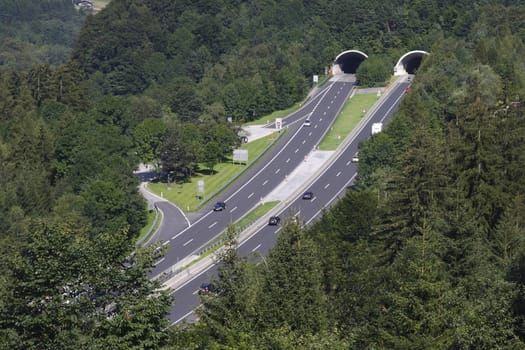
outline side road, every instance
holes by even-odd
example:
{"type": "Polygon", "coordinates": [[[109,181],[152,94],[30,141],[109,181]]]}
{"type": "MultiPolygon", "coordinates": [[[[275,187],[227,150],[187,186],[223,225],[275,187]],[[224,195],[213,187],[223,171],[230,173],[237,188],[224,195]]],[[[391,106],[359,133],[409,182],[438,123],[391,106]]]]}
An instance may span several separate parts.
{"type": "MultiPolygon", "coordinates": [[[[277,199],[282,201],[278,206],[274,208],[264,217],[259,219],[251,226],[241,233],[238,240],[240,246],[259,231],[262,227],[267,225],[267,216],[274,215],[282,211],[294,200],[313,182],[322,175],[349,145],[367,124],[377,110],[386,100],[392,88],[387,90],[371,110],[369,110],[356,127],[345,139],[342,145],[335,151],[321,151],[313,150],[301,165],[300,165],[289,175],[285,181],[265,198],[269,200],[277,199]]],[[[185,262],[187,267],[185,269],[183,263],[179,264],[173,271],[175,275],[166,277],[170,278],[162,284],[166,288],[170,288],[176,290],[197,276],[208,270],[216,263],[219,256],[221,256],[221,248],[215,252],[199,260],[198,256],[193,257],[185,262]],[[188,265],[193,260],[196,262],[188,265]]],[[[400,79],[392,85],[400,84],[400,79]]]]}

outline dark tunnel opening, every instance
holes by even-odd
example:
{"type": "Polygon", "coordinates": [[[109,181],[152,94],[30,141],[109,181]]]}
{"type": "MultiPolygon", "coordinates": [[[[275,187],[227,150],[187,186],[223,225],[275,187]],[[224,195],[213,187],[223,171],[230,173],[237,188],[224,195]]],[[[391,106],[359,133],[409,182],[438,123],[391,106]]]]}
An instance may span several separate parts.
{"type": "Polygon", "coordinates": [[[423,58],[423,55],[411,55],[404,60],[403,64],[407,73],[410,74],[416,74],[417,70],[420,66],[423,58]]]}
{"type": "Polygon", "coordinates": [[[353,52],[351,52],[343,55],[337,59],[335,63],[339,65],[342,71],[347,74],[355,74],[359,65],[367,58],[361,54],[353,52]]]}

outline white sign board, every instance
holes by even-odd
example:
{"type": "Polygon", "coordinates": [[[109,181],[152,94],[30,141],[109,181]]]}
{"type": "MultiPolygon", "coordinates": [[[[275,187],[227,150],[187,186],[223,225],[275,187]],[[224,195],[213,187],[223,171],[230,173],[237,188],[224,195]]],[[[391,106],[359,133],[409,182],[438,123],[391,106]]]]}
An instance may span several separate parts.
{"type": "Polygon", "coordinates": [[[197,185],[198,188],[197,189],[198,193],[204,193],[205,191],[205,184],[203,180],[198,180],[197,185]]]}
{"type": "Polygon", "coordinates": [[[313,81],[314,83],[318,83],[319,79],[318,75],[313,75],[313,81]]]}
{"type": "Polygon", "coordinates": [[[233,152],[233,161],[243,161],[247,162],[248,160],[248,150],[236,149],[234,149],[233,152]]]}
{"type": "Polygon", "coordinates": [[[277,130],[281,130],[282,128],[282,118],[276,118],[275,121],[275,127],[277,130]]]}
{"type": "Polygon", "coordinates": [[[371,133],[374,134],[380,133],[382,130],[382,123],[373,123],[372,126],[371,133]]]}

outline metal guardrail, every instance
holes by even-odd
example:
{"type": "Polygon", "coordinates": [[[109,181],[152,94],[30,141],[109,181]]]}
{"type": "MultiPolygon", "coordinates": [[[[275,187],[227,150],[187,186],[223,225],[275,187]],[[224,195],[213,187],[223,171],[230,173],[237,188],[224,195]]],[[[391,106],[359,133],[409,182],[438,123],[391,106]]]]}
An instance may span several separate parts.
{"type": "MultiPolygon", "coordinates": [[[[400,78],[388,88],[385,91],[380,98],[371,109],[366,112],[364,116],[352,131],[339,146],[326,162],[324,166],[320,168],[311,176],[310,180],[299,186],[295,193],[270,210],[267,215],[259,218],[246,225],[241,229],[235,231],[239,238],[239,245],[248,240],[267,224],[266,216],[276,215],[288,207],[295,199],[330,167],[348,147],[352,141],[364,128],[380,106],[384,103],[389,94],[393,86],[398,85],[400,78]]],[[[224,243],[224,231],[194,251],[193,255],[202,255],[213,249],[221,250],[216,248],[224,243]]],[[[161,278],[163,284],[178,274],[188,269],[188,265],[194,264],[203,258],[199,257],[186,265],[173,270],[173,267],[166,269],[161,278]]],[[[216,255],[209,258],[212,260],[201,266],[204,268],[218,261],[218,254],[214,254],[216,255]]],[[[344,105],[342,105],[338,112],[339,114],[344,105]]]]}
{"type": "Polygon", "coordinates": [[[199,208],[223,191],[227,188],[236,180],[252,167],[255,163],[259,161],[274,144],[284,136],[285,132],[278,132],[279,135],[268,145],[254,159],[245,166],[243,170],[238,173],[228,181],[219,188],[209,195],[204,198],[198,205],[199,208]]]}

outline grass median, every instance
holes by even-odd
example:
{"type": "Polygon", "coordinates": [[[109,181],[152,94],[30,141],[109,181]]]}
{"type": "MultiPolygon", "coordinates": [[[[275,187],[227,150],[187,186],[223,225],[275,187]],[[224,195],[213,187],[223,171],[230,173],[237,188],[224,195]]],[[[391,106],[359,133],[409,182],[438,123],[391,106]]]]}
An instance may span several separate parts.
{"type": "Polygon", "coordinates": [[[379,97],[374,93],[368,94],[356,94],[346,102],[340,114],[337,118],[332,126],[319,145],[319,150],[336,150],[337,148],[352,131],[363,117],[368,110],[372,107],[379,97]]]}
{"type": "MultiPolygon", "coordinates": [[[[226,161],[216,165],[212,174],[206,169],[196,172],[194,176],[187,182],[181,183],[173,183],[169,184],[160,182],[148,184],[148,189],[171,202],[187,212],[192,212],[198,210],[201,204],[203,199],[219,190],[226,184],[247,169],[247,164],[232,163],[231,158],[226,161]],[[205,193],[198,193],[198,180],[204,181],[205,193]]],[[[275,140],[279,135],[277,132],[244,145],[240,148],[248,150],[248,164],[262,154],[275,140]]],[[[287,132],[283,129],[282,133],[287,132]]]]}

